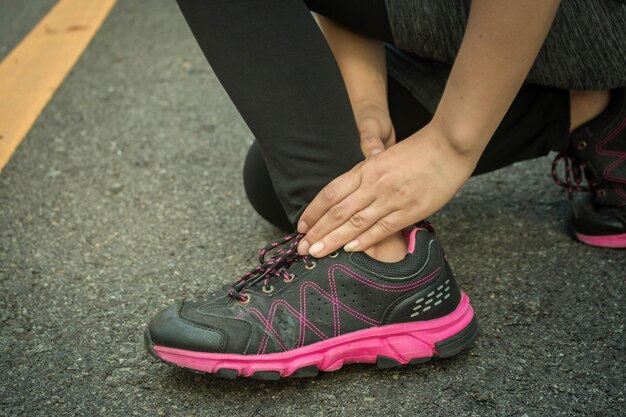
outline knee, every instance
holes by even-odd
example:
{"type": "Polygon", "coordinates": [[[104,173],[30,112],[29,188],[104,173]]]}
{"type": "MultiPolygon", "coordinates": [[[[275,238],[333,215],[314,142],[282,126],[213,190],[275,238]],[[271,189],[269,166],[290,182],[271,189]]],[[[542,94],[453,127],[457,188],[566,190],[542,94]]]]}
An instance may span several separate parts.
{"type": "Polygon", "coordinates": [[[318,3],[323,2],[323,0],[322,1],[318,0],[304,0],[305,5],[312,11],[316,11],[314,9],[318,3]]]}
{"type": "Polygon", "coordinates": [[[244,186],[247,197],[255,211],[266,220],[278,228],[289,231],[293,230],[293,226],[290,222],[281,203],[276,194],[264,159],[260,147],[256,141],[255,141],[250,148],[245,160],[243,174],[244,186]]]}
{"type": "Polygon", "coordinates": [[[307,6],[310,11],[323,15],[328,16],[333,9],[333,4],[337,0],[304,0],[305,5],[307,6]]]}

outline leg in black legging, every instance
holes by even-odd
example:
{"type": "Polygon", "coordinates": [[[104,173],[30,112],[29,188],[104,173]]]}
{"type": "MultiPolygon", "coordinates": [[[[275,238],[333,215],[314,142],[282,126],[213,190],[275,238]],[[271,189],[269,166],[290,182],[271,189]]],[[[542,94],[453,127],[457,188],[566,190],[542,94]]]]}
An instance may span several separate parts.
{"type": "Polygon", "coordinates": [[[259,143],[275,190],[292,224],[296,222],[300,214],[317,193],[330,181],[353,167],[363,158],[359,145],[357,129],[345,85],[334,57],[306,4],[301,0],[178,0],[179,5],[193,33],[216,75],[259,143]]]}
{"type": "Polygon", "coordinates": [[[342,25],[353,32],[363,34],[390,44],[394,44],[392,32],[387,13],[386,5],[384,0],[304,0],[310,10],[316,13],[327,17],[342,25]]]}
{"type": "MultiPolygon", "coordinates": [[[[474,173],[476,175],[492,171],[519,161],[545,156],[552,150],[561,151],[567,143],[567,137],[569,121],[569,94],[567,90],[528,85],[522,88],[487,147],[480,160],[474,173]]],[[[293,230],[284,211],[280,209],[280,203],[272,187],[263,157],[256,142],[249,150],[244,168],[244,182],[247,195],[252,205],[261,216],[274,225],[285,230],[293,230]]],[[[399,140],[406,139],[430,121],[431,115],[410,92],[394,79],[388,77],[388,98],[391,117],[399,140]]]]}
{"type": "MultiPolygon", "coordinates": [[[[280,229],[290,231],[294,230],[285,212],[281,207],[280,201],[273,187],[261,149],[258,143],[254,142],[249,150],[245,161],[243,174],[246,193],[251,204],[264,219],[280,229]]],[[[431,115],[400,83],[388,76],[388,99],[391,117],[396,131],[397,138],[401,140],[413,134],[430,120],[431,115]]]]}
{"type": "MultiPolygon", "coordinates": [[[[269,220],[279,226],[294,225],[301,212],[324,185],[359,162],[362,158],[352,111],[340,71],[324,38],[303,2],[296,0],[177,0],[199,44],[219,79],[258,141],[260,147],[248,157],[247,167],[256,166],[255,170],[246,170],[246,189],[255,207],[269,220]],[[277,198],[284,211],[274,220],[264,213],[277,213],[277,198]]],[[[482,173],[522,160],[544,155],[557,143],[566,143],[569,110],[568,93],[564,90],[525,86],[520,92],[481,159],[475,173],[482,173]]],[[[356,6],[349,1],[306,0],[313,9],[338,20],[347,27],[388,41],[391,33],[382,0],[360,0],[356,6]],[[349,13],[357,6],[370,13],[359,14],[349,13]]],[[[390,109],[399,140],[421,128],[428,118],[422,105],[398,84],[390,82],[390,109]]]]}
{"type": "Polygon", "coordinates": [[[258,142],[254,141],[248,151],[244,165],[244,187],[249,201],[258,214],[270,223],[282,230],[291,232],[295,231],[295,227],[289,219],[278,197],[274,187],[260,146],[258,142]]]}

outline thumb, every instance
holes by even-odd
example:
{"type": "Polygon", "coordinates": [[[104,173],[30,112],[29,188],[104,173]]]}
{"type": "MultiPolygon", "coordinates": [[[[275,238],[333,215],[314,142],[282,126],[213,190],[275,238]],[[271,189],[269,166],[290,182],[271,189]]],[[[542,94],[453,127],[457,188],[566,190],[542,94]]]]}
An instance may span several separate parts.
{"type": "Polygon", "coordinates": [[[361,148],[363,152],[366,157],[380,153],[385,149],[384,143],[382,141],[379,137],[369,137],[365,138],[361,137],[361,148]]]}
{"type": "Polygon", "coordinates": [[[362,119],[358,125],[360,138],[360,145],[363,152],[366,157],[382,152],[385,148],[385,146],[381,138],[382,134],[382,130],[380,124],[372,118],[362,119]]]}

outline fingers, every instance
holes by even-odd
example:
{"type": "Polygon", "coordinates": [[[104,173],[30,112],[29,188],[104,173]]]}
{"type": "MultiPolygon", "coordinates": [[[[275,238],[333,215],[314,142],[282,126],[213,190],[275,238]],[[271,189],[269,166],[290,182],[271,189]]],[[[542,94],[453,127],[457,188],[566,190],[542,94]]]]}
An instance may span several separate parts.
{"type": "Polygon", "coordinates": [[[359,235],[354,239],[347,243],[344,247],[345,251],[352,252],[363,251],[367,249],[386,238],[399,231],[414,222],[406,220],[402,211],[398,210],[390,213],[379,219],[363,233],[359,235]]]}
{"type": "Polygon", "coordinates": [[[301,216],[297,226],[298,232],[304,234],[308,232],[331,207],[340,202],[349,195],[359,188],[361,179],[360,175],[354,169],[338,177],[321,190],[305,210],[301,216]]]}
{"type": "Polygon", "coordinates": [[[404,221],[404,217],[400,211],[390,211],[382,207],[376,208],[370,206],[354,215],[363,219],[363,223],[356,226],[352,221],[348,221],[338,228],[333,231],[311,246],[310,253],[313,257],[321,258],[343,247],[348,252],[363,251],[376,244],[400,230],[411,222],[404,221]]]}
{"type": "Polygon", "coordinates": [[[375,206],[371,205],[354,214],[338,227],[334,227],[329,233],[324,235],[318,240],[310,238],[308,233],[306,237],[312,244],[309,251],[312,256],[317,257],[323,257],[337,250],[372,228],[376,226],[377,221],[382,221],[389,212],[389,209],[380,205],[375,206]]]}
{"type": "Polygon", "coordinates": [[[379,204],[373,207],[369,205],[374,201],[374,196],[368,197],[362,193],[356,192],[338,204],[332,207],[304,237],[302,248],[307,249],[312,256],[321,257],[341,247],[350,240],[366,230],[380,217],[388,212],[379,204]]]}

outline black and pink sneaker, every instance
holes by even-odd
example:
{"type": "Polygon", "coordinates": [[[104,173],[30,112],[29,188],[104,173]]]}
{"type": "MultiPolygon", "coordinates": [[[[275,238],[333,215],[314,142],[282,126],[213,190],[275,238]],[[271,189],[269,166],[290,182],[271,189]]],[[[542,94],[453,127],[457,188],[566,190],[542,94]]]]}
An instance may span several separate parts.
{"type": "Polygon", "coordinates": [[[228,378],[243,377],[271,380],[289,376],[308,377],[317,375],[318,371],[334,371],[349,363],[376,363],[380,369],[424,362],[434,357],[446,358],[458,353],[472,344],[478,333],[478,325],[468,298],[458,287],[438,241],[430,225],[424,224],[404,232],[409,245],[408,252],[403,260],[395,263],[382,263],[363,253],[348,253],[342,250],[320,259],[299,256],[296,249],[301,235],[293,234],[267,246],[260,254],[260,265],[246,274],[240,281],[222,293],[178,303],[164,310],[150,322],[145,332],[145,341],[148,352],[156,358],[179,366],[228,378]]]}
{"type": "Polygon", "coordinates": [[[566,153],[560,153],[553,162],[552,175],[558,185],[565,187],[571,200],[573,191],[589,191],[593,193],[591,198],[580,205],[574,205],[570,219],[570,225],[575,236],[579,241],[594,246],[613,248],[626,248],[626,89],[611,90],[611,99],[608,108],[597,117],[576,129],[571,135],[570,147],[566,153]],[[565,180],[560,179],[557,174],[558,164],[562,159],[565,163],[565,180]]]}

